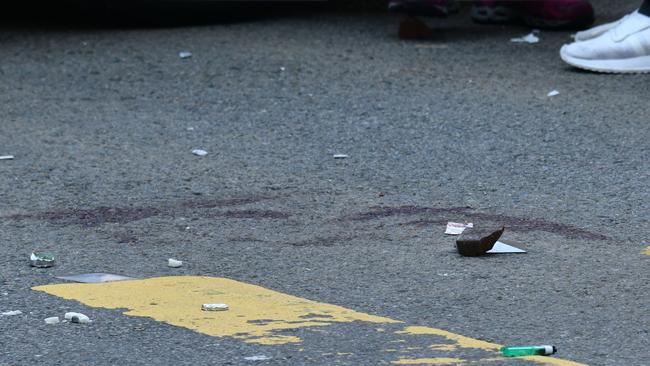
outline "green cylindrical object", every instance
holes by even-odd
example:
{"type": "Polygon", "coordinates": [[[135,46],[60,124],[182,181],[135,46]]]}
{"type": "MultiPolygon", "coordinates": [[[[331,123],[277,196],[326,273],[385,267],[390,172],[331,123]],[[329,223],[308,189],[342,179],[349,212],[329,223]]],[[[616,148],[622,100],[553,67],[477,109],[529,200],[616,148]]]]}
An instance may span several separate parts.
{"type": "Polygon", "coordinates": [[[541,346],[514,346],[502,347],[501,350],[502,354],[507,357],[530,356],[540,355],[541,356],[546,356],[551,355],[557,352],[557,348],[554,346],[543,345],[541,346]]]}

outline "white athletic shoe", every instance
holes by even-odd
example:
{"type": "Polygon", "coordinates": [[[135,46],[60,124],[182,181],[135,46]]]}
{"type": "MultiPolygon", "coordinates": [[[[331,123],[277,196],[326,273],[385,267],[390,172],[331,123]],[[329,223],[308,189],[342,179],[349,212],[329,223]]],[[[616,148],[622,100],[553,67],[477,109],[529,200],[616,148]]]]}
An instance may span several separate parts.
{"type": "Polygon", "coordinates": [[[613,22],[603,24],[586,30],[577,32],[574,38],[575,41],[586,41],[597,37],[603,34],[613,28],[617,26],[622,22],[628,18],[632,14],[629,14],[621,19],[613,22]]]}
{"type": "Polygon", "coordinates": [[[650,17],[635,12],[620,21],[620,23],[596,37],[585,41],[578,41],[562,47],[560,51],[561,58],[572,66],[592,71],[614,73],[643,73],[650,72],[650,17]]]}

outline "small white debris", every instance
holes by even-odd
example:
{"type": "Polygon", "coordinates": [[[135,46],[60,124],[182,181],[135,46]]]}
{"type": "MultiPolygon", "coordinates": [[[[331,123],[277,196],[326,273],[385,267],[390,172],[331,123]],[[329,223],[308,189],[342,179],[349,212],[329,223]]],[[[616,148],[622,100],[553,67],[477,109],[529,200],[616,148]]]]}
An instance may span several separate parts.
{"type": "Polygon", "coordinates": [[[280,71],[284,71],[287,69],[284,67],[280,67],[280,71]]]}
{"type": "Polygon", "coordinates": [[[88,273],[84,274],[65,276],[61,276],[55,277],[61,279],[66,280],[83,283],[98,283],[118,281],[128,280],[132,280],[136,278],[114,274],[106,273],[88,273]]]}
{"type": "Polygon", "coordinates": [[[58,316],[54,316],[56,317],[49,317],[44,319],[44,322],[47,324],[56,324],[60,322],[60,320],[58,316]]]}
{"type": "Polygon", "coordinates": [[[194,127],[187,127],[187,131],[194,131],[194,127]]]}
{"type": "Polygon", "coordinates": [[[473,223],[468,223],[466,224],[462,223],[448,222],[446,227],[445,234],[450,235],[460,235],[466,228],[470,228],[473,227],[473,223]]]}
{"type": "Polygon", "coordinates": [[[22,314],[23,313],[19,310],[16,310],[12,311],[2,312],[0,315],[3,316],[13,316],[22,314]]]}
{"type": "Polygon", "coordinates": [[[546,95],[549,97],[551,97],[556,96],[560,94],[560,92],[556,90],[554,90],[550,92],[546,95]]]}
{"type": "Polygon", "coordinates": [[[194,155],[201,156],[205,156],[207,155],[207,151],[200,149],[195,149],[191,151],[194,155]]]}
{"type": "Polygon", "coordinates": [[[207,311],[224,311],[229,310],[229,306],[226,304],[222,304],[215,303],[211,304],[203,304],[202,306],[202,310],[207,311]]]}
{"type": "Polygon", "coordinates": [[[244,357],[245,360],[252,361],[260,361],[267,360],[271,359],[271,357],[263,355],[258,355],[254,356],[244,357]]]}
{"type": "Polygon", "coordinates": [[[178,53],[179,57],[183,59],[188,58],[192,56],[192,53],[188,51],[182,51],[178,53]]]}
{"type": "Polygon", "coordinates": [[[536,35],[540,32],[537,30],[533,30],[530,34],[520,37],[511,39],[511,42],[518,43],[524,43],[533,44],[538,43],[541,39],[536,35]]]}
{"type": "Polygon", "coordinates": [[[344,159],[349,157],[349,155],[345,154],[334,154],[333,157],[335,159],[344,159]]]}
{"type": "Polygon", "coordinates": [[[168,267],[174,268],[178,268],[182,266],[183,264],[183,262],[182,261],[170,258],[168,260],[168,267]]]}
{"type": "Polygon", "coordinates": [[[0,156],[0,160],[10,160],[14,159],[14,156],[12,155],[2,155],[4,156],[0,156]]]}
{"type": "Polygon", "coordinates": [[[77,323],[84,324],[91,323],[91,321],[89,317],[81,313],[73,312],[66,312],[64,316],[66,320],[68,320],[73,323],[77,323]]]}

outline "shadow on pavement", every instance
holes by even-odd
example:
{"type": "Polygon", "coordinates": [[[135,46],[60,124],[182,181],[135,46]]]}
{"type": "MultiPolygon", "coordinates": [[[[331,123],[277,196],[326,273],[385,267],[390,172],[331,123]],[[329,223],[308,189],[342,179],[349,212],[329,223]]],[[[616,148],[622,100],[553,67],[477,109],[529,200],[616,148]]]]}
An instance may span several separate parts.
{"type": "Polygon", "coordinates": [[[364,2],[346,1],[309,0],[297,1],[246,0],[234,1],[188,0],[99,0],[94,1],[80,0],[64,0],[60,1],[32,1],[16,2],[10,5],[6,4],[0,7],[0,28],[104,28],[127,27],[131,28],[152,27],[166,27],[247,22],[284,17],[303,16],[328,11],[382,11],[385,7],[385,1],[375,1],[372,6],[363,6],[364,2]]]}

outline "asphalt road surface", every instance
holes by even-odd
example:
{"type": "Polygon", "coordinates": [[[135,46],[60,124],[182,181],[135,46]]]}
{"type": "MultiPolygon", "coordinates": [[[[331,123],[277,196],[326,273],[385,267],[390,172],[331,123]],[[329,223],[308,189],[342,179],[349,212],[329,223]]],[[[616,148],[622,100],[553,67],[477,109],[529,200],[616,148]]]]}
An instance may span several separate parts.
{"type": "MultiPolygon", "coordinates": [[[[238,22],[156,27],[83,27],[24,24],[5,25],[0,35],[0,155],[15,155],[14,160],[0,160],[0,311],[20,310],[24,314],[0,317],[0,365],[387,365],[396,364],[463,365],[649,365],[650,166],[650,75],[594,75],[569,68],[558,59],[558,47],[570,40],[570,32],[541,32],[540,44],[514,44],[509,39],[529,33],[526,27],[473,26],[465,14],[445,21],[430,20],[438,28],[434,40],[406,41],[396,38],[397,18],[386,14],[307,12],[287,16],[275,15],[238,22]],[[443,234],[447,220],[506,226],[504,238],[517,241],[528,254],[465,258],[455,253],[454,238],[443,234]],[[560,350],[551,358],[507,359],[498,357],[498,346],[514,344],[553,344],[560,350]],[[135,277],[138,281],[83,285],[60,280],[56,276],[102,271],[135,277]],[[92,324],[45,324],[44,318],[78,310],[93,319],[92,324]],[[55,268],[30,268],[28,257],[33,250],[51,251],[58,257],[55,268]],[[200,312],[203,302],[228,302],[228,312],[200,312]],[[185,261],[182,268],[167,268],[168,257],[185,261]],[[192,149],[206,149],[207,156],[192,155],[192,149]],[[192,52],[191,58],[179,58],[181,50],[192,52]]],[[[606,5],[598,2],[599,22],[618,18],[634,7],[634,1],[606,5]]]]}

